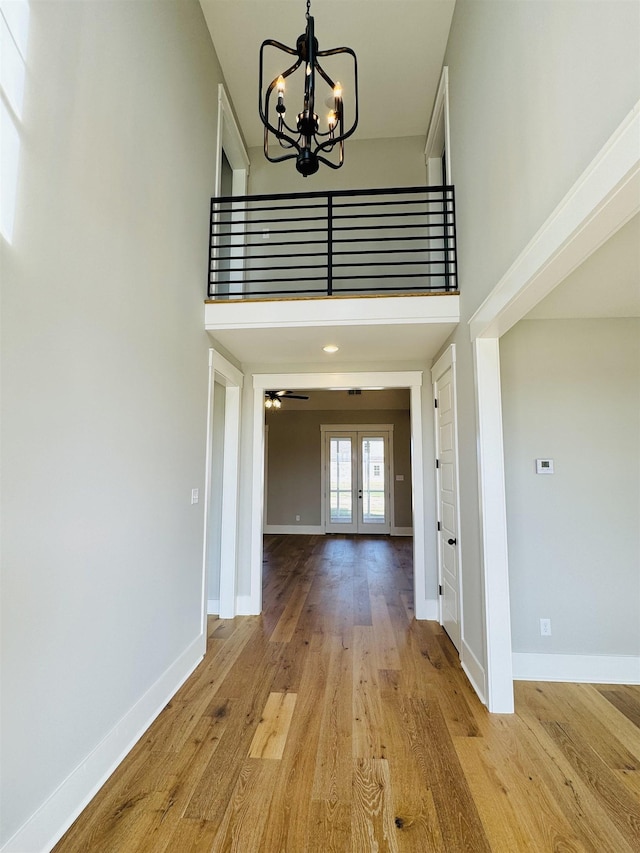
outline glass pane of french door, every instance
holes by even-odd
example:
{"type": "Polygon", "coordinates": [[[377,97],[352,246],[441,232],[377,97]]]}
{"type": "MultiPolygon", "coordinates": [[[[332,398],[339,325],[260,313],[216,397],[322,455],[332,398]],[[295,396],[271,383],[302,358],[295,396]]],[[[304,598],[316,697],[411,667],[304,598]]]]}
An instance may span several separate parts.
{"type": "Polygon", "coordinates": [[[385,475],[386,468],[385,451],[385,441],[383,437],[361,437],[362,524],[386,524],[386,507],[385,496],[386,492],[385,475]]]}
{"type": "Polygon", "coordinates": [[[351,437],[330,437],[330,524],[353,524],[353,481],[352,477],[353,467],[353,447],[351,437]]]}

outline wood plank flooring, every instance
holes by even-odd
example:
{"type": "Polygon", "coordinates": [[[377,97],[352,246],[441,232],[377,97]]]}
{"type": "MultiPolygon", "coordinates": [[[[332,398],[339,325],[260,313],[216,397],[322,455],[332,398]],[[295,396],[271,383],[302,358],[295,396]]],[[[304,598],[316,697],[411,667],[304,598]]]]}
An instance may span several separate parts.
{"type": "Polygon", "coordinates": [[[413,620],[411,540],[382,537],[267,536],[264,554],[264,615],[224,621],[209,617],[208,655],[55,848],[56,853],[164,853],[235,851],[242,853],[367,853],[375,851],[536,853],[546,851],[609,853],[640,852],[640,687],[516,683],[516,715],[489,715],[467,682],[451,642],[436,623],[413,620]]]}

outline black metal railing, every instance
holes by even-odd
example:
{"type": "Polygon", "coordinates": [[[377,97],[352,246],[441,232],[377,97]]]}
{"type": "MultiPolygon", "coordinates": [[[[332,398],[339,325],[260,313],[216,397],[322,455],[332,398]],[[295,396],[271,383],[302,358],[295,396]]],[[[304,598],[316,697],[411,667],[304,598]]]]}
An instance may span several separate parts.
{"type": "Polygon", "coordinates": [[[449,292],[458,290],[456,252],[455,204],[453,186],[442,186],[225,197],[212,198],[211,205],[208,294],[212,299],[227,299],[382,293],[449,292]]]}

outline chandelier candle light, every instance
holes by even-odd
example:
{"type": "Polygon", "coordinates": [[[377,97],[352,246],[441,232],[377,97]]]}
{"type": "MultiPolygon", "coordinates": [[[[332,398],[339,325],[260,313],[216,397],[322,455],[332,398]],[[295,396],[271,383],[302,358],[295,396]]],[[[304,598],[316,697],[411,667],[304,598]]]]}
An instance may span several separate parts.
{"type": "Polygon", "coordinates": [[[320,162],[336,170],[342,166],[344,159],[344,141],[354,133],[358,122],[357,59],[353,50],[345,46],[320,52],[314,33],[314,19],[310,14],[310,0],[306,2],[306,32],[298,37],[295,50],[271,39],[264,40],[260,50],[259,112],[264,128],[264,155],[271,163],[296,158],[296,169],[305,177],[318,172],[320,162]],[[345,132],[343,95],[341,84],[333,80],[319,63],[318,58],[347,53],[353,59],[354,99],[354,122],[345,132]],[[304,67],[304,97],[302,110],[297,115],[295,129],[286,122],[285,92],[287,79],[302,66],[304,67]],[[294,63],[271,81],[263,94],[265,47],[272,47],[297,58],[294,63]],[[326,130],[320,130],[320,120],[315,111],[316,91],[316,74],[332,91],[325,102],[332,105],[326,119],[326,130]],[[279,156],[270,156],[269,149],[270,133],[274,136],[281,147],[292,151],[279,156]],[[337,149],[337,163],[322,155],[330,153],[337,149]]]}

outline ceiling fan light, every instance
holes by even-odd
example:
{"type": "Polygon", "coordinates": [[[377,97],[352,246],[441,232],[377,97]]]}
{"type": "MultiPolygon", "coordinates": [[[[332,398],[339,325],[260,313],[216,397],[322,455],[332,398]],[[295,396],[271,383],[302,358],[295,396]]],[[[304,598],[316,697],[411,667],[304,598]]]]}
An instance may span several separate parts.
{"type": "Polygon", "coordinates": [[[281,400],[278,398],[277,398],[273,400],[273,407],[276,409],[280,409],[282,405],[281,400]]]}

